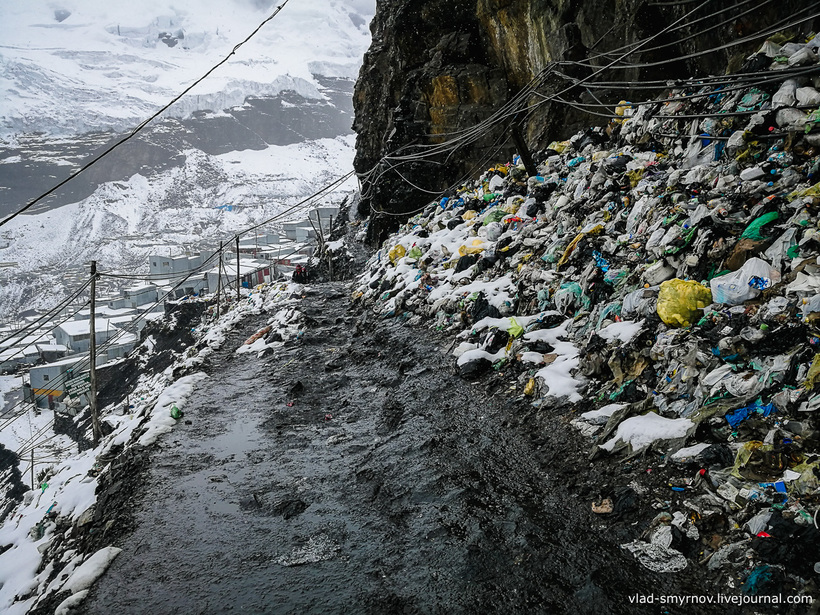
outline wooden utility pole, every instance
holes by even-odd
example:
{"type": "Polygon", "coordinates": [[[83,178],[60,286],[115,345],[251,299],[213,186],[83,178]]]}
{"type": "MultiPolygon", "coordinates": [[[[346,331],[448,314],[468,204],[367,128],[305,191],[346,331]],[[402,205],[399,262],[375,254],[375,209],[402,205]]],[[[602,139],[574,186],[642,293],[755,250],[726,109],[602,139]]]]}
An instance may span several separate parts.
{"type": "Polygon", "coordinates": [[[32,448],[31,453],[31,482],[32,490],[36,489],[35,488],[35,476],[34,467],[35,463],[34,458],[34,448],[32,448]]]}
{"type": "Polygon", "coordinates": [[[89,348],[90,362],[90,370],[89,374],[90,378],[89,404],[91,412],[92,422],[93,444],[95,448],[98,445],[102,435],[99,419],[97,405],[96,359],[96,331],[95,327],[96,287],[96,280],[97,276],[96,261],[91,261],[90,304],[90,344],[89,348]]]}
{"type": "Polygon", "coordinates": [[[220,316],[220,303],[221,297],[222,275],[223,242],[220,242],[219,253],[218,281],[216,297],[217,299],[216,319],[219,320],[220,316]]]}
{"type": "Polygon", "coordinates": [[[325,243],[325,239],[321,221],[321,218],[318,210],[316,210],[317,216],[317,222],[318,232],[319,232],[322,244],[323,246],[325,243]]]}
{"type": "Polygon", "coordinates": [[[236,250],[236,286],[237,302],[239,302],[241,298],[240,291],[241,286],[240,263],[240,238],[238,233],[235,240],[236,250]]]}
{"type": "MultiPolygon", "coordinates": [[[[325,254],[327,254],[327,273],[330,277],[330,281],[333,282],[333,255],[325,246],[325,254]]],[[[333,216],[330,216],[330,224],[327,228],[327,236],[329,240],[331,236],[331,233],[333,233],[333,216]]]]}

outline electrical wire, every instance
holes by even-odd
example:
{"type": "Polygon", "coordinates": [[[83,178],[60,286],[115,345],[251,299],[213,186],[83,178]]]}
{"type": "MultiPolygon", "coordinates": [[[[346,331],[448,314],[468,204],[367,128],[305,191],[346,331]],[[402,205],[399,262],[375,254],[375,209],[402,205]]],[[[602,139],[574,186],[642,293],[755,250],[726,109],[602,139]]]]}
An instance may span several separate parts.
{"type": "MultiPolygon", "coordinates": [[[[509,140],[510,136],[502,132],[488,149],[493,151],[480,159],[461,177],[444,189],[438,192],[436,196],[441,196],[450,192],[473,176],[476,171],[481,168],[490,160],[495,157],[500,150],[504,147],[509,140]]],[[[412,216],[425,210],[430,204],[430,200],[422,206],[411,211],[398,213],[380,210],[376,210],[372,204],[370,206],[370,212],[390,217],[401,217],[412,216]]]]}
{"type": "MultiPolygon", "coordinates": [[[[725,12],[728,10],[742,6],[748,2],[754,0],[747,0],[747,2],[743,2],[738,5],[718,10],[713,13],[675,27],[668,31],[671,32],[691,27],[702,21],[713,19],[715,15],[725,12]]],[[[616,51],[629,48],[632,45],[625,45],[619,48],[588,57],[587,62],[597,59],[601,57],[610,56],[616,51]]],[[[770,1],[766,0],[762,6],[755,5],[750,10],[737,15],[730,19],[721,23],[721,25],[738,19],[751,12],[755,12],[770,1]]],[[[697,32],[676,40],[674,44],[678,45],[699,36],[705,30],[699,30],[697,32]]],[[[782,29],[780,24],[795,16],[791,15],[782,19],[769,28],[776,29],[782,29]]],[[[798,11],[797,15],[809,11],[813,7],[806,7],[798,11]]],[[[747,40],[759,37],[760,33],[750,35],[744,42],[749,42],[747,40]]],[[[665,47],[665,45],[654,48],[650,48],[644,51],[654,50],[665,47]]],[[[704,50],[705,53],[711,50],[704,50]]],[[[801,20],[796,23],[802,23],[801,20]]]]}
{"type": "MultiPolygon", "coordinates": [[[[147,308],[130,323],[132,326],[148,314],[153,312],[154,308],[163,302],[196,273],[200,272],[212,261],[227,251],[227,245],[217,251],[197,268],[189,273],[155,302],[147,308]]],[[[264,222],[244,230],[233,236],[232,240],[243,233],[282,217],[292,212],[301,206],[309,203],[315,198],[337,187],[352,176],[353,171],[332,182],[298,203],[264,222]]],[[[50,438],[34,442],[40,435],[53,425],[53,420],[39,431],[18,450],[18,455],[23,455],[31,449],[39,446],[50,438]]],[[[105,350],[125,335],[131,333],[126,329],[122,329],[97,347],[99,351],[105,350]]],[[[73,365],[72,370],[82,371],[90,362],[86,356],[73,365]]],[[[50,381],[50,386],[63,385],[70,376],[67,371],[54,381],[50,381]]],[[[27,412],[23,412],[3,422],[0,426],[1,431],[19,417],[27,412]]],[[[8,413],[26,402],[19,402],[6,412],[8,413]]],[[[38,400],[44,399],[47,395],[38,395],[35,399],[35,405],[38,400]]],[[[297,249],[289,255],[296,253],[297,249]]]]}
{"type": "MultiPolygon", "coordinates": [[[[585,88],[601,90],[623,89],[638,90],[672,90],[692,88],[713,87],[728,85],[743,84],[739,89],[747,88],[793,77],[805,75],[820,71],[820,66],[798,66],[781,69],[775,72],[769,70],[759,72],[695,78],[687,80],[649,80],[636,83],[630,81],[588,82],[584,84],[585,88]]],[[[569,81],[574,81],[578,79],[556,70],[555,75],[569,81]]],[[[658,102],[656,100],[647,102],[658,102]]]]}
{"type": "MultiPolygon", "coordinates": [[[[381,160],[416,160],[422,157],[444,153],[451,154],[467,143],[473,142],[483,134],[483,129],[497,124],[524,111],[530,112],[542,102],[522,108],[521,103],[525,98],[529,97],[554,69],[555,64],[551,64],[542,71],[519,93],[499,110],[483,122],[444,144],[427,146],[416,146],[426,151],[409,156],[400,156],[390,155],[386,156],[381,160]]],[[[631,48],[629,52],[614,60],[607,66],[602,67],[577,83],[581,83],[592,79],[631,53],[646,45],[711,2],[711,0],[704,0],[694,9],[641,43],[631,48]]],[[[363,183],[367,181],[367,173],[359,176],[363,183]]],[[[559,96],[575,86],[571,86],[557,93],[559,96]]],[[[372,169],[368,173],[378,168],[378,164],[372,169]]],[[[368,194],[364,194],[362,198],[367,198],[368,194]]]]}
{"type": "MultiPolygon", "coordinates": [[[[74,377],[74,373],[81,372],[90,365],[90,360],[87,355],[77,359],[79,360],[71,367],[72,373],[64,372],[54,380],[49,382],[50,390],[63,390],[55,388],[64,386],[67,380],[74,377]]],[[[191,272],[164,295],[139,314],[130,324],[132,328],[139,320],[143,319],[191,277],[195,272],[191,272]]],[[[120,329],[103,343],[97,346],[98,351],[106,350],[125,335],[132,333],[127,329],[120,329]]],[[[0,423],[0,432],[26,412],[24,411],[0,423]]],[[[46,398],[48,394],[40,394],[34,397],[34,404],[46,398]]],[[[16,408],[22,406],[26,403],[24,399],[11,407],[6,413],[10,412],[16,408]]],[[[201,265],[204,266],[220,254],[215,253],[201,265]]]]}
{"type": "MultiPolygon", "coordinates": [[[[785,80],[782,75],[774,75],[767,79],[759,79],[753,82],[738,86],[698,92],[693,94],[678,96],[672,96],[662,99],[652,99],[634,102],[628,101],[629,106],[635,107],[675,102],[691,102],[692,100],[722,95],[785,80]]],[[[579,109],[583,107],[610,109],[622,103],[587,103],[577,102],[572,103],[573,107],[579,109]]],[[[700,115],[707,117],[714,115],[744,115],[758,113],[759,110],[748,111],[705,113],[700,115]]],[[[801,76],[820,72],[820,66],[811,66],[800,71],[791,73],[790,76],[801,76]]],[[[566,105],[571,103],[557,96],[553,99],[566,105]]],[[[817,106],[804,105],[797,107],[803,109],[813,109],[817,106]]],[[[690,117],[676,114],[674,118],[687,119],[690,117]]],[[[545,99],[550,99],[549,96],[536,93],[536,95],[545,99]]],[[[710,89],[713,85],[702,86],[710,89]]],[[[573,79],[564,75],[569,80],[573,79]]]]}
{"type": "Polygon", "coordinates": [[[23,207],[0,221],[1,227],[23,213],[42,200],[47,197],[104,158],[142,131],[146,126],[161,115],[185,95],[207,78],[217,69],[227,62],[237,51],[241,47],[249,41],[269,22],[275,18],[290,0],[282,0],[281,4],[277,6],[273,13],[261,22],[246,38],[236,45],[228,55],[212,67],[208,71],[156,112],[137,126],[126,136],[107,148],[100,154],[70,174],[63,180],[44,193],[32,200],[23,207]]]}
{"type": "MultiPolygon", "coordinates": [[[[386,155],[367,172],[359,175],[360,180],[366,187],[361,198],[369,198],[373,183],[367,186],[370,177],[374,175],[385,161],[416,160],[445,153],[449,156],[465,145],[473,142],[482,136],[486,130],[514,117],[519,117],[523,111],[529,113],[546,101],[524,106],[525,102],[554,71],[555,63],[551,63],[535,77],[514,97],[500,109],[478,125],[465,130],[443,144],[416,146],[416,150],[422,150],[408,156],[386,155]]],[[[631,47],[629,51],[605,66],[598,69],[588,76],[552,96],[559,96],[579,84],[592,79],[620,61],[628,55],[648,44],[685,20],[697,11],[709,4],[712,0],[704,0],[695,8],[642,42],[631,47]]]]}
{"type": "Polygon", "coordinates": [[[14,332],[10,335],[0,340],[0,347],[9,341],[19,336],[21,341],[31,330],[36,329],[42,324],[51,320],[55,315],[66,307],[75,299],[87,289],[90,284],[90,279],[76,291],[47,312],[40,316],[37,320],[33,321],[21,329],[14,332]]]}
{"type": "MultiPolygon", "coordinates": [[[[718,29],[729,23],[737,20],[749,14],[757,12],[775,0],[765,0],[763,3],[754,5],[749,9],[704,29],[698,29],[695,33],[668,43],[644,49],[644,53],[658,50],[678,45],[687,41],[701,36],[713,30],[718,29]]],[[[687,28],[691,28],[699,23],[703,21],[713,20],[718,15],[756,1],[757,0],[744,0],[744,1],[731,7],[721,8],[710,14],[693,20],[670,29],[669,32],[672,32],[687,28]]],[[[631,44],[617,48],[586,58],[587,62],[599,58],[611,56],[615,53],[631,46],[631,44]]]]}
{"type": "MultiPolygon", "coordinates": [[[[820,12],[816,12],[792,21],[783,20],[765,30],[718,46],[684,55],[651,62],[619,64],[608,65],[606,69],[619,70],[627,70],[660,66],[691,59],[734,47],[774,34],[784,29],[795,26],[820,16],[820,12]]],[[[594,66],[586,62],[576,61],[560,61],[558,65],[571,65],[594,68],[594,66]]],[[[638,49],[637,48],[623,55],[618,59],[623,59],[638,49]]],[[[809,10],[814,7],[809,7],[797,13],[798,15],[809,10]]]]}
{"type": "Polygon", "coordinates": [[[65,316],[60,322],[50,329],[42,332],[40,335],[15,353],[10,355],[5,355],[6,360],[19,356],[25,352],[25,348],[35,344],[44,337],[66,322],[72,319],[90,303],[90,301],[88,301],[80,307],[74,312],[65,316]]]}

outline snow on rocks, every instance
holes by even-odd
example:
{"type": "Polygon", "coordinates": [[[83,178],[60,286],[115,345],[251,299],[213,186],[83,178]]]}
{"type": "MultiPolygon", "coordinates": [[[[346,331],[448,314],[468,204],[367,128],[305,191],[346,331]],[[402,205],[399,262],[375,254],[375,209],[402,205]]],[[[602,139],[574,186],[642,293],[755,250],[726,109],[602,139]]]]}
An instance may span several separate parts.
{"type": "Polygon", "coordinates": [[[657,442],[685,438],[695,428],[695,423],[688,419],[668,419],[651,412],[644,415],[630,418],[625,420],[618,425],[615,435],[608,441],[601,445],[602,449],[609,452],[626,448],[633,454],[642,451],[657,442]]]}
{"type": "Polygon", "coordinates": [[[113,560],[122,550],[116,547],[105,547],[92,555],[77,568],[74,571],[63,586],[63,590],[69,591],[73,594],[83,591],[88,590],[98,578],[102,575],[113,560]]]}
{"type": "Polygon", "coordinates": [[[157,398],[147,416],[147,420],[143,425],[145,430],[138,440],[139,445],[146,446],[155,443],[159,436],[172,430],[177,420],[171,416],[171,407],[176,406],[182,411],[184,403],[196,388],[196,384],[207,378],[206,373],[199,372],[181,378],[164,389],[157,398]]]}
{"type": "Polygon", "coordinates": [[[243,345],[236,349],[236,354],[255,353],[260,356],[270,349],[282,346],[286,340],[296,338],[304,325],[304,316],[296,307],[290,306],[279,310],[269,319],[268,324],[245,341],[243,345]]]}

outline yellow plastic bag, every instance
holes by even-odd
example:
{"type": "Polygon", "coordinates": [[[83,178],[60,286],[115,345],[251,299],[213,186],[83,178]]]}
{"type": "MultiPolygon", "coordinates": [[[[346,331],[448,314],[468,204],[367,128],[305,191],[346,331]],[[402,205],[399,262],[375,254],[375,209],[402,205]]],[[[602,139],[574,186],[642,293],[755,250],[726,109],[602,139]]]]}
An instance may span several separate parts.
{"type": "Polygon", "coordinates": [[[657,313],[666,325],[678,327],[689,327],[693,320],[699,316],[699,311],[712,302],[712,296],[709,288],[695,281],[688,281],[675,278],[661,283],[657,304],[657,313]]]}
{"type": "Polygon", "coordinates": [[[549,144],[548,149],[554,150],[556,152],[560,154],[564,152],[570,145],[570,141],[564,141],[560,142],[554,141],[549,144]]]}
{"type": "Polygon", "coordinates": [[[815,355],[804,382],[804,387],[808,390],[812,390],[815,386],[820,378],[820,353],[815,355]]]}
{"type": "Polygon", "coordinates": [[[731,474],[738,478],[743,478],[739,471],[746,466],[750,460],[754,452],[758,450],[763,451],[772,450],[773,446],[769,445],[765,445],[760,441],[748,441],[743,444],[736,454],[736,457],[731,474]]]}
{"type": "MultiPolygon", "coordinates": [[[[632,105],[626,101],[622,100],[619,104],[615,109],[615,115],[619,118],[628,118],[632,116],[634,112],[632,105]]],[[[623,121],[622,119],[614,120],[619,123],[623,121]]]]}
{"type": "Polygon", "coordinates": [[[797,198],[801,198],[807,196],[811,196],[813,197],[820,196],[820,181],[818,183],[808,188],[802,190],[798,190],[794,191],[787,196],[787,200],[791,202],[797,198]]]}
{"type": "Polygon", "coordinates": [[[388,253],[389,258],[391,263],[395,265],[397,261],[404,257],[406,254],[406,248],[400,244],[393,247],[388,253]]]}
{"type": "Polygon", "coordinates": [[[474,210],[468,210],[462,214],[462,219],[466,221],[471,220],[475,218],[477,214],[474,210]]]}
{"type": "Polygon", "coordinates": [[[642,169],[637,169],[626,173],[632,187],[635,188],[644,176],[645,169],[641,168],[642,169]]]}
{"type": "Polygon", "coordinates": [[[460,256],[464,256],[468,254],[477,254],[482,252],[486,248],[484,241],[481,239],[475,239],[469,247],[465,245],[460,246],[458,253],[460,256]]]}
{"type": "Polygon", "coordinates": [[[581,239],[587,235],[596,235],[605,229],[602,224],[597,224],[587,231],[583,231],[577,235],[565,250],[562,256],[555,267],[559,268],[565,264],[572,254],[581,239]]]}
{"type": "Polygon", "coordinates": [[[533,396],[535,392],[536,383],[535,378],[530,378],[524,390],[524,394],[528,396],[533,396]]]}

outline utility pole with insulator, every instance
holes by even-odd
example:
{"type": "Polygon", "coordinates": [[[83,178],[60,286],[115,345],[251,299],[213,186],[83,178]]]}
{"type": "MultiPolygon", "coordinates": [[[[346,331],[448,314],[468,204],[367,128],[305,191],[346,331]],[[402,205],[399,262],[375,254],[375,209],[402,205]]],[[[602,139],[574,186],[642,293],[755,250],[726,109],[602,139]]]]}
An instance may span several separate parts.
{"type": "Polygon", "coordinates": [[[90,302],[90,344],[89,349],[90,369],[89,376],[90,380],[89,403],[91,413],[92,421],[93,444],[96,449],[102,436],[97,407],[96,357],[96,337],[95,318],[97,265],[96,261],[91,261],[90,302]]]}

